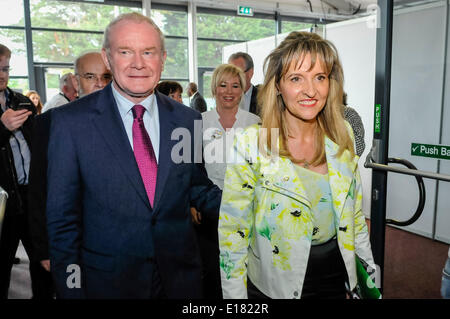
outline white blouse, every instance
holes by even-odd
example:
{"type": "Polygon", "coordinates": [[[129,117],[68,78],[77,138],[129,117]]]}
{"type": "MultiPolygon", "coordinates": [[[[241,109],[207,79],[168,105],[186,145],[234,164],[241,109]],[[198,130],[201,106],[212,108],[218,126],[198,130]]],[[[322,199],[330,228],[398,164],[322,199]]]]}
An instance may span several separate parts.
{"type": "Polygon", "coordinates": [[[229,152],[233,144],[235,133],[251,125],[256,124],[261,122],[259,116],[239,108],[236,114],[236,120],[232,128],[227,131],[224,129],[219,121],[219,115],[216,109],[202,113],[203,125],[203,155],[208,176],[219,188],[223,189],[224,185],[224,180],[227,164],[230,161],[229,152]]]}

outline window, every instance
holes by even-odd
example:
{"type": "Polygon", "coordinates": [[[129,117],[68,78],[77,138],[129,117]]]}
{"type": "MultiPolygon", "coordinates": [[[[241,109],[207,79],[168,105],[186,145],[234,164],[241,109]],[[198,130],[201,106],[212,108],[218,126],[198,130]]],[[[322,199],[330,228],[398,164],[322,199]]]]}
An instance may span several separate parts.
{"type": "Polygon", "coordinates": [[[185,81],[187,82],[189,77],[188,54],[187,11],[184,9],[178,9],[181,11],[175,11],[152,9],[151,17],[161,30],[165,37],[165,45],[167,53],[167,58],[165,64],[164,70],[161,76],[161,80],[170,79],[180,82],[185,81]]]}
{"type": "Polygon", "coordinates": [[[0,26],[20,26],[24,27],[24,10],[23,1],[0,1],[0,9],[1,15],[0,26]]]}
{"type": "MultiPolygon", "coordinates": [[[[198,60],[197,65],[204,68],[212,67],[213,68],[222,63],[222,48],[230,44],[248,41],[275,35],[275,20],[272,19],[252,18],[236,16],[234,12],[230,12],[229,15],[220,15],[200,12],[197,16],[197,32],[198,36],[197,45],[198,60]]],[[[204,73],[203,79],[199,79],[199,83],[203,83],[203,87],[199,87],[199,91],[203,93],[209,107],[212,102],[212,96],[210,86],[210,73],[204,73]]]]}
{"type": "Polygon", "coordinates": [[[197,32],[199,38],[222,39],[241,41],[253,40],[273,35],[275,31],[275,24],[274,20],[233,16],[219,15],[200,13],[197,16],[197,32]]]}
{"type": "Polygon", "coordinates": [[[50,28],[74,30],[98,31],[103,32],[110,21],[120,14],[134,11],[138,12],[142,12],[142,8],[135,8],[89,3],[48,0],[31,0],[30,5],[31,23],[33,28],[50,28]]]}
{"type": "Polygon", "coordinates": [[[6,46],[11,50],[11,57],[10,64],[11,68],[10,77],[19,76],[28,76],[28,72],[27,55],[26,49],[25,34],[24,30],[16,29],[0,29],[0,42],[6,46]]]}
{"type": "Polygon", "coordinates": [[[187,25],[187,12],[173,11],[164,10],[152,9],[151,14],[152,19],[158,26],[161,30],[165,36],[183,36],[187,38],[188,34],[187,25]]]}
{"type": "Polygon", "coordinates": [[[73,63],[77,56],[88,51],[100,51],[102,46],[103,34],[78,33],[58,31],[32,31],[33,43],[34,61],[39,62],[64,62],[73,63]]]}
{"type": "Polygon", "coordinates": [[[289,33],[293,31],[298,31],[307,29],[309,30],[312,26],[313,28],[314,24],[298,22],[290,21],[283,21],[282,19],[282,33],[289,33]]]}

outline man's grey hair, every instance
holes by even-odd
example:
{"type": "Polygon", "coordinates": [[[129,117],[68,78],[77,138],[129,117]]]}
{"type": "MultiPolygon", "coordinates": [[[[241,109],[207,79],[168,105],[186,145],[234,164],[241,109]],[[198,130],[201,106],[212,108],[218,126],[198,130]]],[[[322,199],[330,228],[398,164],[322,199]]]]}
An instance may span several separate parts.
{"type": "Polygon", "coordinates": [[[239,58],[243,58],[245,62],[245,65],[246,69],[242,71],[246,72],[249,70],[254,68],[254,65],[252,57],[248,54],[244,52],[236,52],[229,57],[228,62],[229,63],[231,63],[232,60],[235,60],[239,58]]]}
{"type": "Polygon", "coordinates": [[[71,86],[72,86],[71,78],[73,75],[74,74],[70,73],[71,72],[67,73],[62,76],[61,77],[59,81],[59,85],[60,91],[63,91],[64,86],[68,85],[71,86]]]}
{"type": "Polygon", "coordinates": [[[112,27],[121,21],[125,20],[132,21],[138,23],[147,23],[153,27],[158,33],[160,38],[161,50],[162,55],[165,51],[165,43],[164,36],[162,32],[152,19],[141,14],[136,12],[128,13],[122,14],[117,17],[109,23],[105,30],[104,34],[103,45],[103,50],[104,48],[109,55],[110,51],[110,35],[112,27]]]}

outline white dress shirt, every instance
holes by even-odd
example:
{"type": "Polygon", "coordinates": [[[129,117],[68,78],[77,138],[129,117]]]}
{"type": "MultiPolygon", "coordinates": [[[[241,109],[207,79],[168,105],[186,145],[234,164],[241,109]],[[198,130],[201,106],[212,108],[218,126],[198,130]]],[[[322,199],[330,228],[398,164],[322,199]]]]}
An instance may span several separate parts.
{"type": "Polygon", "coordinates": [[[235,134],[237,130],[241,130],[249,126],[260,122],[260,118],[256,115],[238,108],[238,112],[236,114],[236,120],[232,128],[227,131],[224,129],[219,121],[219,114],[215,109],[202,113],[203,125],[203,154],[205,162],[205,166],[208,176],[219,188],[223,189],[224,185],[224,180],[227,164],[230,161],[229,152],[233,144],[235,134]]]}
{"type": "MultiPolygon", "coordinates": [[[[159,113],[155,94],[153,93],[140,103],[146,110],[144,113],[143,120],[145,128],[150,138],[154,151],[157,162],[159,162],[160,132],[159,113]]],[[[113,85],[111,85],[114,98],[118,106],[118,109],[122,119],[129,140],[132,148],[133,148],[133,143],[132,128],[134,119],[132,111],[133,106],[137,105],[123,96],[116,90],[113,83],[113,85]]]]}

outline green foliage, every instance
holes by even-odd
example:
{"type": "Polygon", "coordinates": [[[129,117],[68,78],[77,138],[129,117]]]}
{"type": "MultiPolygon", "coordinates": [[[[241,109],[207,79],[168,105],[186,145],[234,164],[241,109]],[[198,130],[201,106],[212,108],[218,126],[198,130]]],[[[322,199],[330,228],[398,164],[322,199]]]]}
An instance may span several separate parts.
{"type": "MultiPolygon", "coordinates": [[[[136,8],[131,8],[81,3],[63,2],[47,0],[34,0],[30,2],[31,22],[33,27],[96,31],[103,32],[107,24],[118,14],[127,12],[141,10],[136,8]]],[[[101,49],[103,38],[103,34],[46,31],[33,31],[33,41],[34,61],[41,62],[73,62],[77,56],[86,51],[97,50],[101,49]]],[[[1,34],[9,38],[14,42],[23,43],[23,35],[14,30],[9,30],[0,30],[1,34]]],[[[17,25],[24,25],[23,18],[17,25]]]]}
{"type": "Polygon", "coordinates": [[[47,74],[46,80],[47,82],[47,87],[50,88],[55,88],[59,89],[59,76],[56,74],[47,74]]]}
{"type": "Polygon", "coordinates": [[[23,93],[24,94],[29,90],[28,79],[18,78],[14,79],[10,78],[8,82],[8,87],[9,87],[17,91],[19,91],[23,93]]]}
{"type": "Polygon", "coordinates": [[[282,24],[282,33],[287,33],[289,32],[302,30],[311,28],[314,25],[312,24],[297,22],[287,21],[283,21],[282,24]]]}

